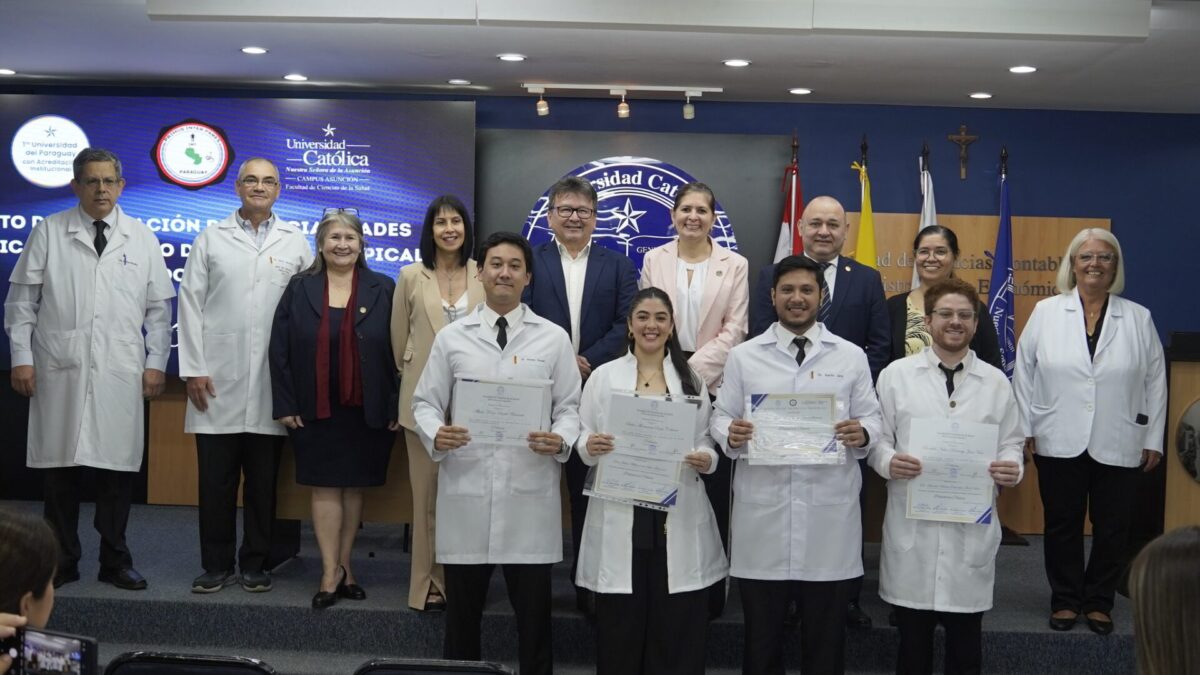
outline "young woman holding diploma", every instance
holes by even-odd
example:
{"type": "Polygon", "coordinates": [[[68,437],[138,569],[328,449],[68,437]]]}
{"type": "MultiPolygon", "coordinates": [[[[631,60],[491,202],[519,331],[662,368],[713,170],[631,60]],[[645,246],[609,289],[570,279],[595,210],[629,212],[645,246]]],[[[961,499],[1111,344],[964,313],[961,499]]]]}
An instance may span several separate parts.
{"type": "MultiPolygon", "coordinates": [[[[705,667],[708,588],[726,577],[727,566],[714,515],[699,474],[713,471],[717,458],[715,445],[708,434],[710,407],[704,396],[695,423],[693,451],[685,456],[681,470],[676,504],[666,512],[593,497],[589,500],[575,584],[596,592],[597,674],[703,674],[705,667]]],[[[640,291],[632,300],[628,324],[629,352],[593,371],[584,388],[580,410],[582,433],[575,448],[586,465],[595,466],[620,442],[607,432],[609,403],[613,391],[633,391],[645,395],[703,395],[705,382],[689,367],[678,340],[670,297],[662,290],[651,286],[640,291]]]]}

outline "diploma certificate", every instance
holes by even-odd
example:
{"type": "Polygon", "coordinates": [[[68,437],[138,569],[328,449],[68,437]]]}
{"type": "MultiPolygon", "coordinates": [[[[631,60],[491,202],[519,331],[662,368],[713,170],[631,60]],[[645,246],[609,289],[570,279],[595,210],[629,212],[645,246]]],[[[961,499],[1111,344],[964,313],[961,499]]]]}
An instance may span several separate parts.
{"type": "Polygon", "coordinates": [[[662,460],[682,461],[685,455],[692,452],[695,440],[695,427],[700,401],[699,397],[669,396],[648,396],[622,392],[614,392],[609,400],[608,431],[614,438],[613,454],[631,455],[662,460]]]}
{"type": "Polygon", "coordinates": [[[614,452],[602,457],[590,477],[590,485],[586,486],[584,492],[588,496],[666,511],[675,505],[677,498],[681,462],[677,460],[664,460],[614,452]]]}
{"type": "Polygon", "coordinates": [[[746,405],[754,430],[749,445],[748,460],[751,465],[786,465],[845,464],[846,450],[835,438],[834,421],[839,407],[835,394],[794,394],[753,394],[747,397],[746,405]]]}
{"type": "Polygon", "coordinates": [[[481,450],[483,446],[498,446],[528,448],[529,432],[550,430],[551,382],[547,380],[519,380],[459,378],[455,385],[451,419],[453,424],[468,429],[472,442],[455,452],[462,455],[464,451],[481,450]]]}
{"type": "Polygon", "coordinates": [[[907,518],[965,523],[989,524],[992,520],[995,500],[995,484],[989,473],[989,464],[997,458],[999,425],[938,418],[911,419],[908,452],[921,461],[921,474],[907,483],[907,518]]]}

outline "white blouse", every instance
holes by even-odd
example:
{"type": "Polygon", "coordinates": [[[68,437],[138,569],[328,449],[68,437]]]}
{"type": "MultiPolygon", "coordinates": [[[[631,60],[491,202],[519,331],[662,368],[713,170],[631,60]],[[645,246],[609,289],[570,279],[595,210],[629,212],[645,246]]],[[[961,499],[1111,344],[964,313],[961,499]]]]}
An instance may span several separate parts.
{"type": "Polygon", "coordinates": [[[677,304],[675,308],[676,328],[682,350],[694,353],[697,349],[697,337],[701,318],[701,305],[709,261],[705,260],[697,263],[689,263],[679,258],[677,265],[676,291],[677,304]],[[689,270],[691,274],[690,284],[688,276],[689,270]]]}
{"type": "Polygon", "coordinates": [[[457,301],[452,305],[444,299],[441,300],[442,308],[445,315],[445,322],[449,324],[466,315],[468,311],[468,304],[467,293],[463,292],[457,301]]]}

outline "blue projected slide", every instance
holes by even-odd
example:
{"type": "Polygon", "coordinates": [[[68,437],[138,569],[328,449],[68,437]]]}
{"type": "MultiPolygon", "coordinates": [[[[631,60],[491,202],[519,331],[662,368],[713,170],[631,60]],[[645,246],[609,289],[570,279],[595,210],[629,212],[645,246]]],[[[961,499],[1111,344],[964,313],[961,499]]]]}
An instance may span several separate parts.
{"type": "MultiPolygon", "coordinates": [[[[258,155],[272,160],[280,167],[282,190],[274,212],[312,235],[326,207],[356,208],[365,224],[370,267],[395,278],[400,268],[419,259],[417,247],[425,208],[436,195],[457,194],[473,212],[474,168],[474,104],[469,102],[391,102],[293,99],[213,99],[0,95],[0,137],[7,145],[0,164],[0,293],[7,295],[8,279],[30,231],[46,216],[78,204],[70,186],[72,158],[85,146],[107,148],[120,156],[127,184],[118,202],[127,214],[140,218],[158,235],[168,267],[177,284],[181,279],[192,240],[203,228],[228,216],[240,204],[233,189],[239,164],[258,155]]],[[[0,337],[3,368],[10,366],[7,335],[0,337]]]]}

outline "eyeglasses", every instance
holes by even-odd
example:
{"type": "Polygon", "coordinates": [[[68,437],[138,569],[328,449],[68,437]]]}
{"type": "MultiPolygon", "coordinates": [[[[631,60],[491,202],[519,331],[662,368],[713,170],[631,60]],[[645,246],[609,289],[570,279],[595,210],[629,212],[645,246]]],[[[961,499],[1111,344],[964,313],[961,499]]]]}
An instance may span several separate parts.
{"type": "Polygon", "coordinates": [[[323,217],[335,214],[346,214],[356,216],[358,216],[359,212],[357,208],[330,207],[325,209],[323,212],[323,217]]]}
{"type": "Polygon", "coordinates": [[[594,209],[587,207],[558,206],[554,208],[555,213],[560,217],[569,219],[573,214],[584,220],[591,218],[595,213],[594,209]]]}
{"type": "Polygon", "coordinates": [[[967,322],[975,319],[977,314],[974,310],[961,310],[957,311],[944,308],[935,310],[931,313],[941,319],[947,321],[951,320],[957,317],[960,321],[967,322]]]}
{"type": "Polygon", "coordinates": [[[923,258],[935,257],[940,259],[948,256],[951,252],[950,248],[943,247],[931,248],[921,248],[916,250],[916,257],[923,258]]]}
{"type": "Polygon", "coordinates": [[[1088,252],[1077,254],[1076,259],[1083,264],[1089,264],[1095,261],[1107,265],[1112,264],[1116,259],[1116,254],[1111,252],[1107,252],[1095,254],[1088,252]]]}
{"type": "Polygon", "coordinates": [[[261,184],[264,188],[274,188],[279,186],[279,181],[272,177],[267,177],[260,180],[257,176],[246,176],[239,181],[244,187],[255,187],[261,184]]]}
{"type": "Polygon", "coordinates": [[[100,179],[96,178],[89,178],[82,182],[88,189],[94,189],[102,185],[106,188],[112,188],[121,182],[121,179],[107,178],[100,179]]]}

